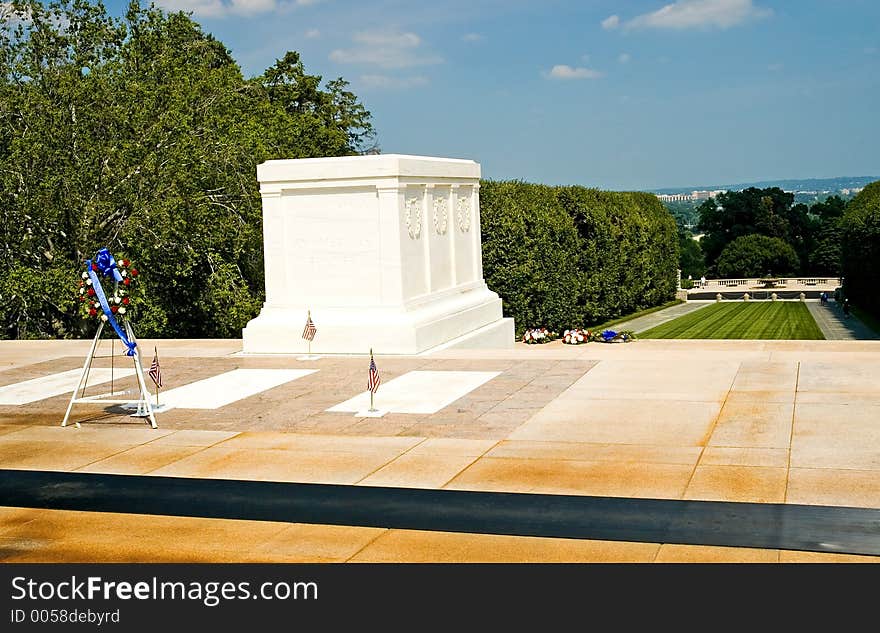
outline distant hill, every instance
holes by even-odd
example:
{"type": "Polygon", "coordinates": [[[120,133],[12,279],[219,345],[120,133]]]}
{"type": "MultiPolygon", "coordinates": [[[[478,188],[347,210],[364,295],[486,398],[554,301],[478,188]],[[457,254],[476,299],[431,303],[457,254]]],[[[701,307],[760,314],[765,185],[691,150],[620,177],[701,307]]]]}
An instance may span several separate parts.
{"type": "Polygon", "coordinates": [[[742,190],[750,187],[761,188],[778,187],[786,191],[814,192],[818,193],[827,192],[832,193],[845,189],[851,189],[860,188],[876,180],[880,180],[879,176],[844,176],[846,177],[770,180],[753,182],[718,185],[704,185],[688,187],[667,188],[651,190],[653,193],[664,194],[689,193],[693,191],[732,190],[742,190]]]}

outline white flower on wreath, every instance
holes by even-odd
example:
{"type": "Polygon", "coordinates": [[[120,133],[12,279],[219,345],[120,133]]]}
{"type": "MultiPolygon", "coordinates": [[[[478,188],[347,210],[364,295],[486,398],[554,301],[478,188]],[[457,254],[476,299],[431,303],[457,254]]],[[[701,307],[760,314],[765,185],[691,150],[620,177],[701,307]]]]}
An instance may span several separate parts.
{"type": "Polygon", "coordinates": [[[125,307],[120,307],[118,311],[119,314],[125,314],[126,310],[125,307]]]}
{"type": "Polygon", "coordinates": [[[107,320],[108,322],[108,318],[106,314],[102,314],[101,316],[101,320],[106,322],[107,320]]]}

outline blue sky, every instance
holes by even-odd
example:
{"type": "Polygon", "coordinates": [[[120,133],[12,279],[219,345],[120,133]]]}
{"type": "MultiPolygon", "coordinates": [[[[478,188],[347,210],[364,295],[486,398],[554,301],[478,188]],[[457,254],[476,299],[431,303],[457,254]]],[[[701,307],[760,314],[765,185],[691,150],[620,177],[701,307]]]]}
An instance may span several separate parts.
{"type": "MultiPolygon", "coordinates": [[[[580,184],[610,189],[645,189],[784,178],[880,175],[880,2],[873,0],[433,0],[157,0],[163,8],[187,11],[230,49],[247,76],[258,74],[289,50],[300,51],[307,71],[327,78],[344,77],[372,114],[382,152],[469,158],[481,163],[484,177],[561,184],[580,184]]],[[[110,11],[122,12],[123,0],[108,0],[110,11]]]]}

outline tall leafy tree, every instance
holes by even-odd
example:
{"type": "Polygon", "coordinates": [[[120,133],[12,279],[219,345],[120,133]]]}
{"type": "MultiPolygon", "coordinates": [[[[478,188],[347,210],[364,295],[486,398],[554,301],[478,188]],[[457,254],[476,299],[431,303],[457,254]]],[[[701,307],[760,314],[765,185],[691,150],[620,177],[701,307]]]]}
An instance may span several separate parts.
{"type": "Polygon", "coordinates": [[[137,315],[138,334],[161,336],[235,336],[260,307],[263,291],[261,208],[255,166],[268,159],[347,155],[373,148],[371,116],[341,78],[322,84],[322,77],[307,74],[297,53],[288,52],[261,76],[247,80],[228,50],[184,13],[168,13],[132,0],[123,18],[110,17],[102,4],[80,0],[23,0],[4,5],[8,18],[0,24],[0,316],[0,337],[77,336],[85,333],[74,309],[72,285],[83,262],[102,246],[129,255],[140,268],[147,299],[137,315]]]}
{"type": "Polygon", "coordinates": [[[809,255],[810,272],[815,274],[840,276],[841,272],[841,231],[840,222],[846,208],[846,202],[838,196],[832,196],[826,200],[812,205],[809,210],[816,227],[814,240],[809,255]]]}
{"type": "Polygon", "coordinates": [[[679,244],[679,268],[683,277],[700,278],[706,271],[706,267],[703,253],[698,241],[693,239],[693,235],[689,232],[680,228],[678,232],[679,244]]]}
{"type": "Polygon", "coordinates": [[[752,187],[739,192],[732,191],[723,193],[702,203],[698,209],[700,216],[698,227],[705,234],[701,242],[707,264],[711,267],[717,266],[721,254],[727,245],[738,238],[753,234],[779,238],[793,247],[801,260],[806,261],[808,253],[812,246],[815,226],[805,205],[793,205],[794,195],[783,191],[777,187],[762,189],[752,187]]]}
{"type": "Polygon", "coordinates": [[[737,238],[726,246],[719,259],[717,266],[718,273],[723,277],[757,277],[766,275],[785,276],[792,274],[799,266],[798,257],[792,246],[780,238],[754,234],[737,238]]]}
{"type": "Polygon", "coordinates": [[[880,181],[875,181],[864,188],[848,205],[840,223],[842,238],[842,264],[844,279],[844,291],[853,301],[880,319],[880,295],[877,291],[877,282],[880,277],[880,181]]]}

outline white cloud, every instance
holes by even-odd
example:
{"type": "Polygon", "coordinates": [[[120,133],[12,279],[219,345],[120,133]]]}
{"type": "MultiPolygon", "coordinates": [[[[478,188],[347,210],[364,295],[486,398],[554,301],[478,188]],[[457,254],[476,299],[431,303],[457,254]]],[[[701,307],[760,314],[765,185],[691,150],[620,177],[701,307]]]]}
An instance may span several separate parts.
{"type": "Polygon", "coordinates": [[[750,20],[771,16],[772,10],[755,6],[752,0],[678,0],[655,11],[639,15],[623,24],[625,29],[642,29],[646,28],[665,29],[714,28],[725,29],[742,24],[750,20]]]}
{"type": "Polygon", "coordinates": [[[461,39],[467,42],[478,42],[483,40],[486,38],[482,34],[476,33],[468,33],[463,35],[461,39]]]}
{"type": "Polygon", "coordinates": [[[371,65],[386,69],[401,68],[442,63],[444,59],[435,55],[420,54],[418,50],[421,45],[421,40],[418,35],[410,32],[374,32],[359,32],[352,38],[357,46],[347,49],[336,49],[331,52],[329,58],[334,62],[346,64],[358,64],[371,65]]]}
{"type": "Polygon", "coordinates": [[[631,59],[631,55],[627,53],[623,52],[625,53],[621,53],[618,57],[618,62],[622,64],[624,64],[628,63],[631,59]]]}
{"type": "Polygon", "coordinates": [[[550,71],[543,73],[546,78],[558,80],[593,79],[602,77],[603,73],[592,69],[581,67],[573,67],[563,64],[553,66],[550,71]]]}
{"type": "Polygon", "coordinates": [[[359,82],[365,89],[402,89],[426,85],[428,82],[427,78],[421,76],[405,77],[395,77],[379,74],[360,75],[359,82]]]}
{"type": "Polygon", "coordinates": [[[620,24],[620,19],[618,15],[612,15],[607,18],[601,21],[601,25],[603,29],[608,30],[612,30],[617,28],[620,24]]]}
{"type": "Polygon", "coordinates": [[[319,29],[314,28],[308,29],[305,33],[305,37],[308,39],[315,39],[320,38],[321,34],[319,29]]]}
{"type": "Polygon", "coordinates": [[[156,4],[170,11],[177,11],[192,12],[196,17],[213,18],[219,18],[233,15],[238,16],[246,16],[272,12],[289,9],[298,6],[308,6],[316,3],[321,0],[156,0],[156,4]]]}

